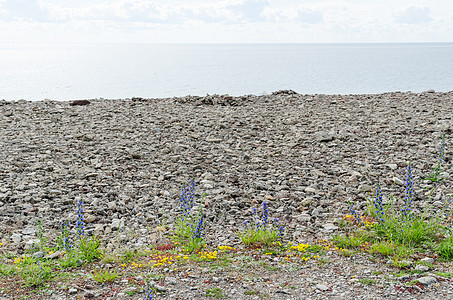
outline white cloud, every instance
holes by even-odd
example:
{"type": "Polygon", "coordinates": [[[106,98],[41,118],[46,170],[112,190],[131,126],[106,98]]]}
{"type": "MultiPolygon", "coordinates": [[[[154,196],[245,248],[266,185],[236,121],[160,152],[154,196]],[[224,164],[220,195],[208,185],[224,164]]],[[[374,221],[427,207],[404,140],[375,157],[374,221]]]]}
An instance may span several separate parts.
{"type": "Polygon", "coordinates": [[[16,32],[20,32],[25,39],[29,30],[28,39],[39,38],[39,32],[44,36],[61,35],[63,40],[94,41],[101,36],[107,41],[174,42],[343,42],[441,41],[450,41],[453,34],[453,24],[451,16],[453,5],[445,0],[430,0],[429,7],[412,5],[411,3],[424,4],[428,0],[402,0],[400,5],[410,5],[398,10],[388,10],[394,4],[394,0],[369,1],[359,0],[225,0],[218,1],[204,0],[7,0],[0,0],[0,40],[14,39],[16,32]]]}
{"type": "Polygon", "coordinates": [[[323,13],[320,11],[305,10],[301,10],[298,14],[297,20],[303,23],[314,24],[322,22],[324,17],[323,13]]]}
{"type": "Polygon", "coordinates": [[[234,14],[239,18],[249,21],[265,21],[266,19],[263,13],[264,9],[269,6],[269,2],[265,0],[244,0],[239,2],[226,5],[225,9],[230,11],[234,14]]]}
{"type": "Polygon", "coordinates": [[[20,20],[31,21],[46,22],[50,22],[51,20],[50,16],[48,11],[40,5],[37,1],[29,0],[5,0],[7,1],[2,1],[1,6],[0,15],[3,20],[13,20],[15,21],[20,20]]]}
{"type": "Polygon", "coordinates": [[[429,7],[411,6],[409,6],[399,11],[394,14],[395,20],[397,23],[410,24],[417,24],[424,23],[432,21],[432,19],[430,15],[430,11],[429,7]]]}

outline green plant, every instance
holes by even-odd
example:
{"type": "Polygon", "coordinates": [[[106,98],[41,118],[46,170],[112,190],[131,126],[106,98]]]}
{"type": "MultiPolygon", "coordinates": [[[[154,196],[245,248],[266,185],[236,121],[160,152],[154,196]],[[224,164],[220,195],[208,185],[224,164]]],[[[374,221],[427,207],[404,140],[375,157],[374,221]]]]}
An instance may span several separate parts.
{"type": "Polygon", "coordinates": [[[318,264],[319,266],[323,266],[332,262],[333,261],[329,258],[323,257],[319,259],[318,264]]]}
{"type": "Polygon", "coordinates": [[[372,285],[372,284],[376,283],[376,281],[371,279],[365,278],[361,279],[358,279],[358,282],[362,284],[368,285],[372,285]]]}
{"type": "Polygon", "coordinates": [[[102,269],[98,270],[95,270],[91,272],[92,276],[94,280],[100,283],[111,282],[115,281],[119,276],[120,275],[115,272],[117,271],[111,271],[108,269],[102,269]]]}
{"type": "Polygon", "coordinates": [[[375,254],[373,253],[378,253],[385,256],[389,256],[393,254],[395,245],[394,246],[393,241],[380,241],[382,242],[377,242],[371,245],[369,252],[375,254]]]}
{"type": "Polygon", "coordinates": [[[341,255],[346,257],[353,256],[356,252],[352,250],[344,249],[340,252],[341,255]]]}
{"type": "Polygon", "coordinates": [[[255,207],[253,210],[253,224],[249,224],[246,222],[244,222],[245,228],[240,231],[236,232],[242,243],[247,246],[251,246],[255,244],[262,244],[267,246],[271,245],[283,236],[283,226],[277,227],[278,219],[275,218],[272,223],[268,223],[268,213],[267,202],[263,202],[263,210],[262,221],[258,218],[255,207]]]}
{"type": "MultiPolygon", "coordinates": [[[[205,242],[202,236],[202,232],[204,228],[204,215],[200,204],[198,212],[193,212],[195,193],[195,184],[193,180],[187,185],[184,185],[181,191],[181,194],[179,199],[180,203],[180,214],[175,223],[174,239],[183,243],[185,251],[190,252],[196,251],[205,246],[205,242]]],[[[203,198],[208,194],[203,194],[200,202],[203,202],[203,198]]]]}
{"type": "Polygon", "coordinates": [[[16,273],[16,269],[15,267],[10,265],[0,264],[0,276],[4,276],[7,277],[12,276],[16,273]]]}
{"type": "Polygon", "coordinates": [[[124,262],[129,262],[134,259],[137,255],[137,253],[136,249],[124,249],[121,255],[123,263],[124,262]]]}
{"type": "Polygon", "coordinates": [[[436,275],[438,275],[442,277],[449,278],[453,277],[452,276],[452,274],[448,272],[437,272],[436,275]]]}
{"type": "Polygon", "coordinates": [[[440,227],[438,220],[434,218],[427,220],[423,214],[419,216],[412,215],[408,216],[398,216],[391,215],[386,217],[386,221],[379,223],[374,226],[374,229],[377,234],[385,239],[387,239],[412,246],[422,244],[423,242],[436,239],[436,235],[439,231],[440,227]]]}
{"type": "Polygon", "coordinates": [[[218,299],[222,298],[224,297],[223,292],[221,288],[211,288],[206,290],[206,296],[210,297],[214,297],[218,299]]]}
{"type": "Polygon", "coordinates": [[[338,247],[351,249],[360,247],[363,243],[369,241],[370,239],[365,233],[364,231],[357,231],[359,232],[346,233],[346,235],[344,236],[334,235],[332,239],[336,244],[338,247]]]}
{"type": "Polygon", "coordinates": [[[94,235],[90,238],[86,238],[88,237],[82,236],[80,238],[79,245],[79,249],[84,259],[90,262],[96,259],[100,259],[103,255],[103,253],[101,249],[99,249],[100,243],[100,238],[94,235]]]}
{"type": "Polygon", "coordinates": [[[56,240],[57,244],[57,248],[61,250],[65,250],[67,252],[71,250],[72,246],[70,240],[70,234],[68,229],[69,225],[69,221],[65,221],[61,223],[61,233],[57,238],[56,240]]]}
{"type": "Polygon", "coordinates": [[[245,292],[244,290],[244,295],[259,295],[259,292],[255,290],[246,290],[245,292]]]}
{"type": "Polygon", "coordinates": [[[63,258],[59,259],[59,261],[60,267],[64,269],[68,268],[72,268],[80,266],[83,264],[82,258],[83,258],[80,253],[74,250],[70,251],[69,251],[64,254],[63,258]]]}
{"type": "Polygon", "coordinates": [[[447,260],[453,260],[453,236],[450,236],[442,241],[439,246],[437,251],[441,257],[447,260]]]}
{"type": "Polygon", "coordinates": [[[38,286],[42,285],[46,281],[51,279],[53,275],[51,268],[39,262],[35,264],[31,264],[21,268],[19,268],[18,273],[22,278],[24,282],[24,286],[38,286]]]}

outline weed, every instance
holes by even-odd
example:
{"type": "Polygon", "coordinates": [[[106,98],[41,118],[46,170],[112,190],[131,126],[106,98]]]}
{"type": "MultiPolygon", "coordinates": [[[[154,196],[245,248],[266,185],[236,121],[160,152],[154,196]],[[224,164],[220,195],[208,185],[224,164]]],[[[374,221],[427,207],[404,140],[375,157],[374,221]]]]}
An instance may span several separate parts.
{"type": "Polygon", "coordinates": [[[332,262],[333,261],[329,258],[324,257],[320,258],[318,262],[318,266],[323,266],[332,262]]]}
{"type": "Polygon", "coordinates": [[[362,284],[367,285],[371,285],[376,283],[376,281],[371,279],[365,278],[363,279],[358,279],[357,281],[362,284]]]}
{"type": "Polygon", "coordinates": [[[50,267],[44,265],[38,261],[36,264],[31,264],[24,267],[18,269],[18,273],[22,278],[26,287],[32,286],[36,287],[41,285],[45,282],[51,279],[53,275],[52,271],[50,267]]]}
{"type": "Polygon", "coordinates": [[[213,298],[219,299],[224,297],[223,292],[221,288],[211,288],[206,290],[206,296],[211,297],[215,297],[213,298]]]}
{"type": "Polygon", "coordinates": [[[246,290],[245,292],[244,290],[244,295],[259,295],[259,292],[255,290],[246,290]]]}
{"type": "Polygon", "coordinates": [[[450,236],[442,241],[439,246],[437,251],[441,257],[447,260],[453,260],[453,236],[450,236]]]}
{"type": "Polygon", "coordinates": [[[280,238],[282,238],[284,230],[283,226],[278,226],[278,219],[275,218],[271,224],[268,220],[269,218],[267,203],[263,201],[263,212],[261,220],[257,215],[255,207],[253,210],[253,224],[249,224],[246,220],[244,223],[245,228],[237,232],[237,234],[243,244],[247,246],[251,246],[261,244],[268,246],[272,244],[280,238]]]}
{"type": "Polygon", "coordinates": [[[79,245],[79,249],[84,259],[90,262],[96,259],[99,259],[103,257],[103,253],[101,249],[99,249],[100,243],[100,239],[96,236],[93,235],[91,238],[89,238],[82,236],[80,239],[79,245]]]}
{"type": "Polygon", "coordinates": [[[449,278],[453,277],[453,275],[451,273],[447,272],[437,272],[436,275],[438,275],[442,277],[449,278]]]}
{"type": "Polygon", "coordinates": [[[68,251],[70,252],[66,252],[63,258],[59,260],[59,265],[60,263],[61,268],[65,269],[68,268],[72,268],[77,267],[83,265],[82,257],[78,252],[74,251],[68,251]]]}
{"type": "Polygon", "coordinates": [[[8,265],[0,264],[0,276],[6,276],[4,277],[14,276],[12,275],[16,274],[16,268],[14,266],[8,265]]]}
{"type": "Polygon", "coordinates": [[[340,254],[343,256],[348,257],[353,256],[356,252],[352,250],[345,249],[341,249],[340,254]]]}
{"type": "Polygon", "coordinates": [[[100,283],[111,282],[115,281],[119,276],[120,275],[115,272],[117,271],[111,271],[108,269],[103,269],[99,270],[95,270],[91,272],[92,276],[94,280],[100,283]]]}
{"type": "Polygon", "coordinates": [[[378,253],[385,256],[389,256],[393,254],[395,245],[394,246],[393,241],[381,241],[371,245],[369,252],[373,254],[378,253]]]}
{"type": "Polygon", "coordinates": [[[364,233],[366,232],[354,232],[350,233],[346,233],[345,237],[337,235],[333,236],[332,240],[335,242],[338,247],[343,248],[351,249],[360,247],[364,242],[369,241],[369,237],[364,233]]]}

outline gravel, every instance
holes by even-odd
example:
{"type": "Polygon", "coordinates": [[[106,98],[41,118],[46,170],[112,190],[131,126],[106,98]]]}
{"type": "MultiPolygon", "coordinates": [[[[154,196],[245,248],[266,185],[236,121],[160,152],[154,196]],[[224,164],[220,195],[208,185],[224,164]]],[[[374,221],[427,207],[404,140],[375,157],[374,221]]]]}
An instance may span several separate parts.
{"type": "MultiPolygon", "coordinates": [[[[179,98],[151,99],[136,98],[119,100],[91,99],[81,106],[62,101],[0,101],[0,239],[5,249],[16,254],[23,253],[29,240],[37,239],[36,222],[42,220],[45,235],[50,239],[59,232],[61,222],[68,220],[75,225],[77,200],[82,199],[85,206],[86,232],[101,234],[107,248],[138,247],[159,241],[163,234],[153,229],[166,222],[171,228],[179,207],[178,197],[181,187],[192,178],[208,223],[205,234],[209,244],[237,245],[239,241],[234,233],[264,201],[268,202],[270,217],[279,219],[286,229],[286,239],[304,244],[328,238],[338,230],[339,220],[348,212],[348,201],[354,202],[356,209],[363,210],[377,182],[381,183],[385,202],[391,194],[398,196],[404,194],[405,168],[410,162],[414,172],[415,210],[441,206],[453,191],[450,178],[451,169],[449,140],[453,129],[453,93],[424,92],[420,93],[402,92],[362,95],[304,95],[289,91],[278,91],[271,95],[234,97],[226,95],[188,96],[179,98]],[[433,198],[426,193],[432,183],[422,180],[436,164],[441,135],[446,133],[444,179],[433,198]]],[[[405,297],[383,279],[382,288],[377,289],[351,282],[351,276],[362,272],[355,264],[346,264],[340,259],[327,269],[320,268],[295,278],[295,273],[283,273],[279,279],[290,278],[296,280],[296,289],[276,289],[260,281],[259,286],[269,289],[272,299],[368,299],[405,297]]],[[[200,299],[200,288],[187,291],[191,278],[181,286],[179,278],[171,275],[165,285],[170,299],[200,299]]],[[[451,281],[438,281],[411,297],[443,298],[442,293],[452,296],[451,281]]],[[[244,295],[242,286],[233,282],[230,299],[254,299],[244,295]]],[[[357,265],[372,270],[391,267],[363,261],[357,265]]],[[[218,277],[219,284],[226,284],[227,280],[218,277]]]]}

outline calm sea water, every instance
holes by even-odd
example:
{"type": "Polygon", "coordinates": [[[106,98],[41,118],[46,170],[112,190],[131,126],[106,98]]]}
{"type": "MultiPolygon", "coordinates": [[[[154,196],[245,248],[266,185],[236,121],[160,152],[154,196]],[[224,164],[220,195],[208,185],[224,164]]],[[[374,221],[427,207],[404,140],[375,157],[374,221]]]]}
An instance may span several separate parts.
{"type": "Polygon", "coordinates": [[[167,97],[188,95],[223,94],[237,95],[254,94],[259,95],[282,89],[292,89],[300,93],[344,94],[408,91],[418,92],[430,89],[438,91],[453,91],[453,43],[421,44],[214,44],[186,45],[146,44],[0,44],[0,99],[13,100],[17,99],[36,100],[48,99],[59,100],[84,99],[88,98],[167,97]]]}

